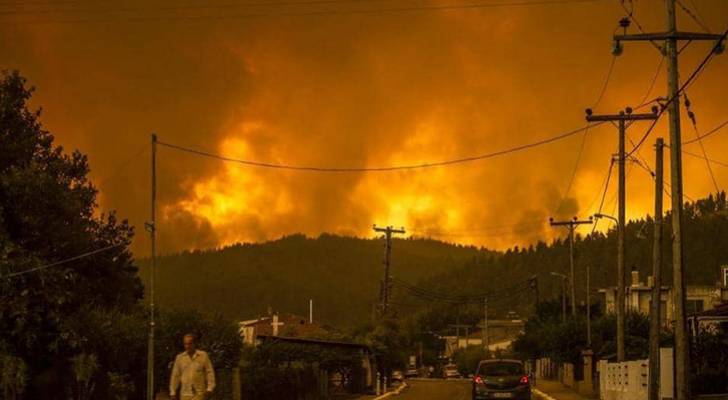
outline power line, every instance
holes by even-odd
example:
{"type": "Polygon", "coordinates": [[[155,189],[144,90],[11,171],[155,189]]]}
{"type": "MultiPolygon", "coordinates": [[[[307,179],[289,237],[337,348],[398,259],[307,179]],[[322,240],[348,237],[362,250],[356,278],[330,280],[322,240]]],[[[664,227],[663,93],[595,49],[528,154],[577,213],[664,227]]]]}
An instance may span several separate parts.
{"type": "Polygon", "coordinates": [[[472,3],[466,4],[432,5],[362,9],[354,10],[329,10],[289,12],[248,13],[238,14],[210,15],[199,15],[155,16],[126,18],[122,20],[118,19],[94,20],[87,19],[45,20],[32,20],[20,21],[16,24],[88,23],[124,21],[129,22],[177,21],[219,20],[270,17],[295,17],[341,15],[381,14],[390,13],[402,13],[424,11],[438,11],[511,7],[519,7],[574,4],[600,2],[605,0],[537,0],[533,1],[505,1],[497,3],[472,3]]]}
{"type": "Polygon", "coordinates": [[[690,144],[701,141],[703,139],[719,131],[723,128],[728,125],[728,119],[708,132],[693,139],[687,141],[683,141],[682,144],[685,145],[690,144]]]}
{"type": "Polygon", "coordinates": [[[684,101],[686,109],[688,113],[689,119],[691,120],[694,131],[702,153],[705,160],[705,164],[717,194],[720,190],[711,165],[709,161],[707,153],[705,148],[702,142],[701,136],[698,129],[696,120],[695,115],[691,108],[691,103],[686,94],[684,94],[684,101]]]}
{"type": "Polygon", "coordinates": [[[648,89],[636,108],[637,109],[641,108],[649,104],[654,102],[655,100],[646,101],[652,91],[653,90],[662,68],[661,68],[663,64],[665,59],[665,55],[662,55],[655,71],[648,89]]]}
{"type": "Polygon", "coordinates": [[[399,287],[404,289],[414,296],[425,300],[451,304],[455,305],[474,304],[481,304],[486,299],[498,301],[514,297],[526,290],[531,290],[531,278],[508,288],[476,294],[453,296],[448,294],[437,292],[419,287],[398,279],[392,278],[393,283],[399,287]]]}
{"type": "MultiPolygon", "coordinates": [[[[644,34],[645,31],[640,23],[634,15],[634,3],[630,1],[632,7],[629,11],[625,5],[623,0],[618,0],[621,6],[624,11],[627,18],[635,23],[639,31],[644,34]]],[[[650,43],[662,53],[662,47],[658,45],[655,41],[651,40],[650,43]]],[[[626,27],[625,30],[626,32],[626,27]]]]}
{"type": "Polygon", "coordinates": [[[501,231],[506,231],[510,229],[522,227],[533,227],[542,226],[545,224],[541,221],[537,222],[530,222],[518,223],[505,225],[493,226],[480,228],[453,230],[444,231],[442,230],[420,229],[410,229],[410,232],[418,233],[422,236],[427,235],[436,236],[469,237],[491,237],[504,235],[510,232],[498,232],[501,231]]]}
{"type": "Polygon", "coordinates": [[[240,159],[225,156],[209,152],[198,150],[169,143],[158,141],[158,144],[165,147],[200,156],[217,159],[222,161],[238,163],[249,166],[274,169],[331,173],[372,172],[380,172],[421,169],[438,167],[473,162],[504,155],[521,151],[562,140],[571,136],[575,135],[592,127],[603,124],[600,122],[534,142],[479,155],[448,160],[396,166],[362,167],[311,166],[286,164],[240,159]]]}
{"type": "MultiPolygon", "coordinates": [[[[714,164],[728,168],[728,163],[710,158],[707,158],[708,161],[714,164]]],[[[683,149],[681,153],[689,155],[696,158],[705,159],[703,156],[695,153],[684,150],[683,149]]]]}
{"type": "MultiPolygon", "coordinates": [[[[561,211],[572,188],[584,151],[589,131],[586,129],[583,134],[581,144],[579,148],[572,172],[565,191],[556,210],[557,215],[561,211]]],[[[611,79],[614,66],[616,62],[617,56],[613,55],[604,81],[601,87],[601,89],[596,100],[591,108],[596,108],[601,102],[611,79]]]]}
{"type": "MultiPolygon", "coordinates": [[[[83,13],[87,14],[100,13],[104,14],[113,13],[131,13],[160,11],[217,10],[235,8],[268,7],[304,6],[319,5],[344,4],[361,4],[380,3],[385,0],[310,0],[306,1],[279,1],[235,2],[220,4],[209,4],[177,5],[157,7],[138,7],[116,8],[103,7],[91,8],[61,8],[37,10],[17,10],[0,11],[0,14],[11,15],[52,14],[83,13]]],[[[576,3],[595,1],[600,0],[542,0],[530,1],[522,0],[520,1],[504,1],[498,2],[442,5],[439,7],[463,7],[486,8],[545,5],[576,3]]],[[[0,3],[0,6],[46,5],[51,6],[57,3],[38,2],[34,3],[0,3]]],[[[78,1],[58,2],[57,5],[67,5],[80,4],[78,1]]],[[[413,6],[412,8],[430,8],[427,6],[413,6]]]]}
{"type": "MultiPolygon", "coordinates": [[[[634,158],[630,159],[643,170],[651,177],[653,181],[656,179],[656,175],[654,171],[647,165],[634,158]]],[[[669,198],[671,198],[671,194],[669,190],[671,187],[670,183],[666,182],[663,182],[663,189],[665,194],[669,198]]],[[[685,193],[683,193],[683,198],[690,201],[694,201],[695,199],[685,193]]]]}
{"type": "Polygon", "coordinates": [[[676,0],[676,2],[688,16],[692,19],[704,30],[708,33],[712,33],[708,26],[705,24],[680,0],[676,0]]]}
{"type": "Polygon", "coordinates": [[[658,116],[653,122],[634,148],[626,156],[631,156],[636,151],[637,151],[651,133],[659,120],[659,117],[663,115],[668,105],[677,99],[684,91],[696,78],[699,74],[718,51],[722,43],[728,35],[728,28],[721,36],[721,37],[711,49],[709,53],[681,86],[676,93],[663,104],[659,111],[658,116]]]}
{"type": "MultiPolygon", "coordinates": [[[[601,214],[603,209],[604,203],[609,186],[610,182],[611,174],[613,169],[614,163],[614,159],[610,157],[610,163],[606,177],[600,203],[599,208],[596,214],[601,214]]],[[[597,228],[600,219],[598,217],[594,224],[592,229],[591,234],[593,234],[597,228]]],[[[596,202],[596,197],[595,200],[596,202]]]]}
{"type": "Polygon", "coordinates": [[[26,1],[18,2],[0,1],[0,7],[28,6],[47,6],[62,5],[66,5],[79,4],[79,2],[74,0],[62,1],[26,1]]]}
{"type": "Polygon", "coordinates": [[[126,167],[133,161],[148,150],[149,150],[149,145],[145,145],[127,159],[120,164],[112,173],[108,175],[97,184],[95,185],[99,188],[102,187],[111,180],[118,176],[121,173],[126,170],[126,167]]]}
{"type": "Polygon", "coordinates": [[[697,18],[705,24],[706,28],[708,28],[708,31],[710,31],[708,24],[706,23],[699,10],[696,3],[692,0],[689,0],[690,4],[691,4],[697,18]]]}
{"type": "Polygon", "coordinates": [[[107,251],[114,248],[125,246],[124,243],[117,244],[108,246],[89,252],[85,253],[66,259],[49,264],[25,270],[4,275],[2,278],[10,278],[27,274],[50,268],[67,263],[73,261],[88,257],[99,253],[107,251]]]}
{"type": "MultiPolygon", "coordinates": [[[[602,185],[599,186],[604,188],[606,191],[609,185],[612,171],[614,163],[614,159],[610,158],[609,166],[607,172],[604,177],[602,185]]],[[[587,208],[589,210],[594,210],[594,207],[599,199],[604,197],[603,193],[600,195],[598,191],[596,195],[592,200],[587,208]]],[[[604,204],[603,203],[603,199],[601,203],[604,204]]],[[[594,213],[590,213],[590,215],[592,214],[594,213]]]]}

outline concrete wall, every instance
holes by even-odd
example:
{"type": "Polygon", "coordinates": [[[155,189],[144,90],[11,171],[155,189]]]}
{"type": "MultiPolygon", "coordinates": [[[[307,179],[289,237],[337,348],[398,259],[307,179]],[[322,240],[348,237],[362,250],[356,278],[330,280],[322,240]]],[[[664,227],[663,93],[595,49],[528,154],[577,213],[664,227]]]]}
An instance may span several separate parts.
{"type": "Polygon", "coordinates": [[[561,382],[566,386],[570,388],[574,388],[575,384],[574,373],[574,365],[570,363],[563,363],[562,368],[562,377],[561,382]]]}
{"type": "MultiPolygon", "coordinates": [[[[600,399],[605,400],[647,400],[649,391],[649,360],[630,361],[619,363],[610,363],[605,360],[600,360],[598,368],[599,372],[600,399]]],[[[673,381],[672,348],[661,349],[660,366],[660,394],[662,399],[673,399],[673,381]]]]}

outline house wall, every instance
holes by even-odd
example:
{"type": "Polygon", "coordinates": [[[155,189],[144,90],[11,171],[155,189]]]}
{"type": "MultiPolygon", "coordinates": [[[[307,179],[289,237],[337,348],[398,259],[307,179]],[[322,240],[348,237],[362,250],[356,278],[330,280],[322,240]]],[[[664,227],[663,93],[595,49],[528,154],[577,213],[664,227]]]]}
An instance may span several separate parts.
{"type": "MultiPolygon", "coordinates": [[[[728,291],[714,286],[703,286],[691,285],[686,287],[686,298],[689,302],[697,300],[702,301],[704,310],[711,308],[721,303],[724,299],[728,299],[728,291]]],[[[651,291],[649,287],[644,285],[638,286],[632,286],[626,287],[625,300],[625,305],[627,309],[639,312],[646,315],[650,313],[651,296],[651,291]]],[[[664,315],[664,324],[669,325],[674,318],[674,307],[672,287],[663,287],[661,294],[661,299],[665,308],[664,315]]],[[[608,314],[616,312],[616,288],[610,287],[600,291],[604,297],[605,310],[608,314]]]]}
{"type": "Polygon", "coordinates": [[[707,310],[720,303],[721,297],[720,289],[712,286],[688,286],[686,289],[686,298],[688,301],[693,300],[698,300],[703,302],[703,310],[707,310]]]}

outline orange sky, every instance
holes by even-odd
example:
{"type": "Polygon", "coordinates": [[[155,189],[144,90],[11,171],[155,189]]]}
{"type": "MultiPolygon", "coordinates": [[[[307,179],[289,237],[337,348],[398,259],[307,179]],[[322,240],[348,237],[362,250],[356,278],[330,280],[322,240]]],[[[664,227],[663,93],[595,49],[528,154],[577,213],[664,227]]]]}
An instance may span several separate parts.
{"type": "MultiPolygon", "coordinates": [[[[37,89],[33,103],[44,108],[42,122],[66,148],[77,148],[89,155],[93,179],[100,185],[102,210],[116,209],[138,226],[149,216],[149,133],[156,132],[164,141],[240,158],[303,165],[383,166],[466,157],[537,140],[584,126],[584,108],[594,104],[609,68],[611,36],[624,13],[617,0],[600,0],[575,4],[406,11],[390,9],[415,6],[471,4],[466,1],[370,0],[245,5],[241,2],[152,1],[123,4],[75,1],[55,5],[43,1],[27,7],[0,5],[0,69],[19,69],[37,89]]],[[[589,131],[573,187],[559,214],[556,210],[569,182],[583,135],[515,154],[462,165],[418,171],[328,174],[261,169],[200,158],[165,148],[159,148],[160,247],[162,252],[270,239],[299,231],[313,236],[325,232],[370,236],[372,224],[403,226],[411,233],[501,249],[553,237],[547,217],[586,217],[593,212],[617,137],[614,127],[605,125],[589,131]]],[[[609,113],[641,102],[660,61],[660,54],[648,44],[627,44],[596,112],[609,113]]],[[[688,92],[702,133],[727,119],[728,55],[716,57],[688,92]]],[[[653,186],[647,174],[634,166],[628,174],[628,217],[651,212],[653,186]]],[[[703,160],[684,156],[685,193],[701,198],[714,190],[703,160]]],[[[728,4],[723,0],[685,0],[714,32],[728,26],[728,4]]],[[[661,30],[665,20],[662,0],[635,0],[635,15],[645,30],[661,30]]],[[[692,43],[681,55],[681,73],[687,75],[708,52],[709,43],[692,43]]],[[[728,142],[720,132],[704,141],[709,156],[727,162],[728,142]]],[[[665,94],[664,65],[649,98],[665,94]]],[[[683,30],[701,30],[682,10],[678,17],[683,30]]],[[[728,168],[713,166],[719,186],[728,182],[728,168]]],[[[652,164],[654,135],[640,152],[652,164]]],[[[148,245],[142,232],[134,247],[143,256],[148,245]]],[[[629,132],[636,140],[648,126],[639,122],[629,132]]],[[[684,118],[684,138],[694,138],[695,132],[684,118]]],[[[604,212],[613,211],[613,185],[604,212]]],[[[654,132],[663,137],[667,126],[662,122],[654,132]]],[[[685,150],[701,152],[695,143],[685,150]]],[[[478,5],[501,1],[481,0],[478,5]]]]}

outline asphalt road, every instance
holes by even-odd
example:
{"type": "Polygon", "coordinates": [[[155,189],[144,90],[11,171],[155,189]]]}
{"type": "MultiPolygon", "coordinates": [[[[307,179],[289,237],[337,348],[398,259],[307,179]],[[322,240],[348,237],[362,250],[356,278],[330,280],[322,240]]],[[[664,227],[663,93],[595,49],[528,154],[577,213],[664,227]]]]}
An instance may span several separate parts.
{"type": "Polygon", "coordinates": [[[405,390],[400,396],[396,397],[399,400],[471,400],[471,384],[470,380],[445,380],[437,379],[435,380],[408,380],[407,382],[410,387],[405,390]]]}

